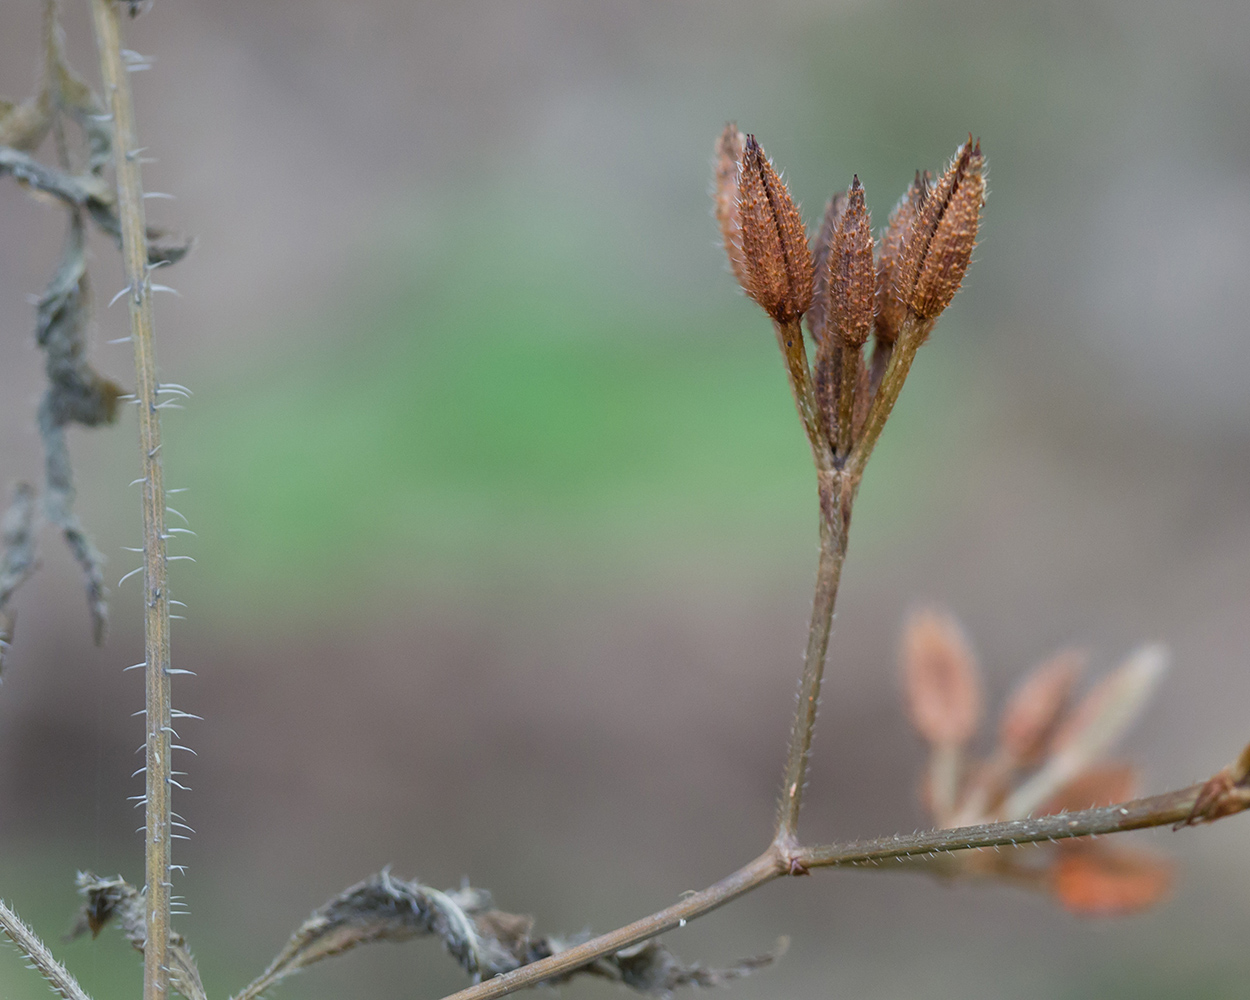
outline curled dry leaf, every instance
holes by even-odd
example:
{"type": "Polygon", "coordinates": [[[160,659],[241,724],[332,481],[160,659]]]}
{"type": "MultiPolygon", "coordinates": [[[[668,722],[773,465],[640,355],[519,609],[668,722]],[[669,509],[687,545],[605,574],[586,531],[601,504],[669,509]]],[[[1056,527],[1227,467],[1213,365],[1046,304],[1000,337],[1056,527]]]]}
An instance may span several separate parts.
{"type": "Polygon", "coordinates": [[[812,260],[802,219],[785,185],[753,135],[747,135],[745,141],[738,177],[738,208],[745,278],[744,289],[777,323],[797,321],[810,306],[812,295],[812,260]]]}
{"type": "Polygon", "coordinates": [[[1071,912],[1091,916],[1114,916],[1140,911],[1160,902],[1168,894],[1173,882],[1173,867],[1166,861],[1151,853],[1117,847],[1113,849],[1091,844],[1074,844],[1073,849],[1062,851],[1051,869],[1051,891],[1063,906],[1071,912]]]}
{"type": "Polygon", "coordinates": [[[1051,739],[1070,698],[1073,686],[1087,663],[1087,653],[1076,650],[1066,650],[1045,661],[1029,674],[1012,693],[1004,709],[999,726],[999,744],[1006,758],[1016,767],[1030,766],[1038,762],[1051,739]]]}
{"type": "MultiPolygon", "coordinates": [[[[533,935],[533,918],[492,909],[490,893],[466,885],[457,890],[438,891],[415,881],[403,881],[384,871],[349,888],[313,913],[300,927],[270,966],[234,999],[253,1000],[290,975],[321,960],[366,944],[385,941],[399,942],[426,936],[437,937],[461,966],[477,980],[490,978],[568,949],[589,936],[567,940],[533,935]]],[[[740,977],[775,960],[775,954],[745,960],[726,970],[714,970],[682,963],[655,939],[604,957],[574,972],[612,979],[648,995],[663,996],[682,985],[717,985],[740,977]]]]}
{"type": "Polygon", "coordinates": [[[930,609],[912,614],[905,628],[901,656],[907,707],[914,726],[929,743],[944,746],[962,746],[972,737],[978,724],[982,709],[982,691],[976,663],[962,629],[952,616],[930,609]]]}
{"type": "MultiPolygon", "coordinates": [[[[105,879],[88,872],[80,872],[77,878],[78,890],[86,899],[67,938],[75,938],[90,931],[94,938],[109,921],[116,920],[119,928],[135,949],[142,953],[146,943],[144,895],[120,877],[105,879]]],[[[207,1000],[195,961],[186,946],[185,939],[171,929],[168,951],[170,985],[186,1000],[207,1000]]]]}

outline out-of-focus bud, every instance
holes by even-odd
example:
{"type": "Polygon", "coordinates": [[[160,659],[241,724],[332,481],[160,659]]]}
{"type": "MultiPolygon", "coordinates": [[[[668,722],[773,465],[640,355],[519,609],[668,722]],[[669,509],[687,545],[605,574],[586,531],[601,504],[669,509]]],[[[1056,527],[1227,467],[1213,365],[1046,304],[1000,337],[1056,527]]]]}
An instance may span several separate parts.
{"type": "Polygon", "coordinates": [[[984,160],[978,141],[974,146],[971,136],[947,169],[920,211],[905,246],[898,284],[899,291],[907,291],[906,300],[912,312],[922,320],[933,320],[948,306],[961,283],[974,249],[981,208],[984,202],[984,160]]]}
{"type": "Polygon", "coordinates": [[[828,334],[836,337],[844,346],[859,347],[866,341],[873,324],[875,290],[874,284],[873,239],[863,188],[856,175],[846,195],[846,206],[836,222],[827,255],[828,317],[826,322],[828,334]]]}
{"type": "Polygon", "coordinates": [[[1087,656],[1083,651],[1069,650],[1058,654],[1038,667],[1020,683],[1010,697],[1002,715],[999,728],[999,742],[1002,752],[1017,766],[1032,766],[1040,760],[1066,709],[1073,686],[1085,666],[1087,656]]]}
{"type": "Polygon", "coordinates": [[[897,285],[904,249],[914,223],[930,193],[930,174],[917,171],[913,182],[895,208],[890,217],[887,229],[882,238],[880,257],[877,268],[875,336],[882,342],[893,345],[908,311],[906,301],[898,292],[897,285]]]}
{"type": "Polygon", "coordinates": [[[736,123],[728,123],[716,144],[714,172],[714,212],[734,276],[742,287],[746,288],[746,276],[741,244],[741,232],[738,208],[738,177],[746,138],[737,128],[736,123]]]}
{"type": "Polygon", "coordinates": [[[812,260],[802,219],[784,184],[753,136],[747,135],[738,176],[738,219],[744,271],[743,289],[779,324],[797,321],[809,307],[812,297],[812,260]]]}

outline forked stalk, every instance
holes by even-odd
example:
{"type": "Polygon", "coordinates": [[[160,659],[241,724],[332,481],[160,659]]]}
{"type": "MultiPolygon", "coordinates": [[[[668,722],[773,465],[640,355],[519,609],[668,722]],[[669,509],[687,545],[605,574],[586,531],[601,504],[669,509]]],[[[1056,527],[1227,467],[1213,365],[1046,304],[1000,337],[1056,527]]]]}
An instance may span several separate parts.
{"type": "Polygon", "coordinates": [[[132,95],[121,48],[118,4],[109,0],[91,0],[103,80],[113,125],[113,149],[131,325],[141,446],[144,580],[146,793],[145,816],[146,944],[144,950],[144,1000],[167,1000],[169,995],[168,948],[170,933],[170,754],[171,750],[170,625],[165,536],[165,501],[160,450],[161,438],[151,303],[152,291],[132,95]]]}

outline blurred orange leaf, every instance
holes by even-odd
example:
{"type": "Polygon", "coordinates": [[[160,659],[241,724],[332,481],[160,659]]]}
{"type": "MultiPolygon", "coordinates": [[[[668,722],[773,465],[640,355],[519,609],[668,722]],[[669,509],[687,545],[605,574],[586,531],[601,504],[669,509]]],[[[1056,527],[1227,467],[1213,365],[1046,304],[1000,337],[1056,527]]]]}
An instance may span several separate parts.
{"type": "Polygon", "coordinates": [[[1173,877],[1172,865],[1151,853],[1115,848],[1101,849],[1086,844],[1085,849],[1061,852],[1051,871],[1053,893],[1065,908],[1074,913],[1092,916],[1115,916],[1142,910],[1160,901],[1169,892],[1173,877]]]}
{"type": "Polygon", "coordinates": [[[1079,650],[1066,650],[1057,654],[1037,667],[1015,688],[1004,709],[999,728],[999,743],[1013,763],[1019,766],[1034,763],[1041,755],[1069,701],[1072,688],[1087,662],[1087,653],[1079,650]]]}
{"type": "Polygon", "coordinates": [[[902,645],[901,657],[908,711],[914,726],[929,742],[942,746],[960,746],[967,742],[975,732],[982,710],[982,691],[976,663],[967,640],[957,621],[950,615],[929,608],[912,614],[905,629],[902,645]]]}

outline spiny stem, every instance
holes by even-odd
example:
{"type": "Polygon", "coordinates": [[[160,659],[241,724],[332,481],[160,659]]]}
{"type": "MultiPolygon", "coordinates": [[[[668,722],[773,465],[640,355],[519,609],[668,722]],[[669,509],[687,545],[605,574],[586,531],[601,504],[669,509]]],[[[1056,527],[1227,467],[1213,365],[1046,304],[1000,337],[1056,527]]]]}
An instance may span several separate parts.
{"type": "Polygon", "coordinates": [[[806,769],[817,716],[826,655],[842,567],[846,552],[851,497],[842,494],[843,476],[833,473],[818,473],[820,497],[820,553],[811,620],[798,701],[792,726],[776,829],[777,843],[783,846],[794,843],[806,777],[806,769]]]}
{"type": "Polygon", "coordinates": [[[805,875],[809,869],[864,865],[894,858],[914,858],[937,852],[951,852],[1115,833],[1179,823],[1189,818],[1204,784],[1196,784],[1183,789],[1102,808],[1037,818],[860,842],[784,849],[775,842],[764,854],[726,878],[668,908],[564,952],[447,996],[444,1000],[491,1000],[570,972],[601,957],[673,929],[786,874],[805,875]]]}
{"type": "Polygon", "coordinates": [[[60,963],[55,960],[44,943],[20,918],[0,900],[0,927],[22,953],[50,984],[53,990],[66,1000],[91,1000],[75,979],[60,963]]]}
{"type": "Polygon", "coordinates": [[[144,1000],[167,1000],[169,994],[168,947],[170,932],[170,623],[164,522],[165,506],[160,449],[161,441],[151,303],[151,290],[139,159],[130,153],[138,147],[129,77],[122,58],[117,3],[112,0],[91,0],[103,80],[113,122],[113,149],[132,335],[140,429],[144,555],[146,752],[145,897],[144,1000]]]}

